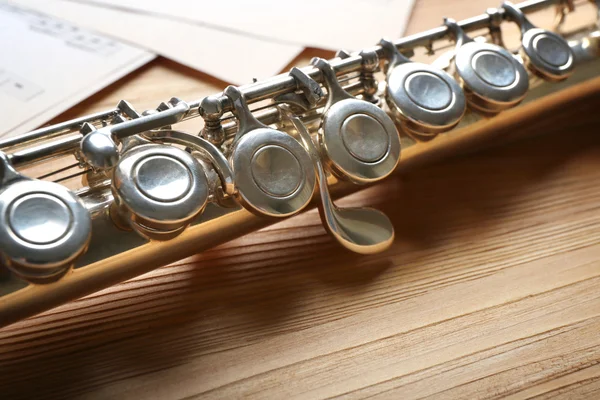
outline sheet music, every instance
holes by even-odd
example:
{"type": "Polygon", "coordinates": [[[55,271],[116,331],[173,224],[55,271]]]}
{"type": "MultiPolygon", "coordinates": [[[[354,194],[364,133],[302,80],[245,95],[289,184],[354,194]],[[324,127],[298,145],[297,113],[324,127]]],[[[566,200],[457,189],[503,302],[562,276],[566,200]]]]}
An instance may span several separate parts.
{"type": "Polygon", "coordinates": [[[179,0],[69,0],[76,3],[108,7],[121,10],[131,10],[148,15],[161,15],[181,21],[197,21],[207,27],[219,28],[231,32],[241,33],[283,44],[308,46],[336,50],[342,49],[357,50],[374,45],[384,36],[393,39],[403,34],[415,0],[238,0],[216,1],[179,0]]]}
{"type": "Polygon", "coordinates": [[[154,58],[154,54],[146,51],[82,29],[67,22],[0,0],[0,98],[0,137],[24,133],[35,128],[154,58]]]}
{"type": "Polygon", "coordinates": [[[253,78],[266,78],[279,73],[303,50],[304,46],[293,44],[277,43],[250,35],[236,33],[210,28],[192,20],[181,21],[137,13],[125,12],[121,9],[113,9],[64,0],[19,0],[20,3],[55,16],[75,22],[80,25],[119,39],[148,49],[185,65],[209,74],[230,83],[241,84],[251,82],[253,78]]]}

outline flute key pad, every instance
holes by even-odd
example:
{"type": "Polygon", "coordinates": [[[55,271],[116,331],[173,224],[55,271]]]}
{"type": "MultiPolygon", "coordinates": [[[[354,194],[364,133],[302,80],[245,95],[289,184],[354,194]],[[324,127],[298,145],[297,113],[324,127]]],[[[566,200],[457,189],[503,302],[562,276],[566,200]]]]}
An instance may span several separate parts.
{"type": "Polygon", "coordinates": [[[383,110],[371,103],[356,99],[346,99],[337,102],[330,107],[323,119],[320,137],[320,142],[334,170],[343,177],[358,183],[366,183],[381,179],[393,171],[399,158],[400,146],[397,131],[392,121],[383,110]]]}
{"type": "Polygon", "coordinates": [[[4,265],[26,280],[35,283],[45,283],[52,282],[62,277],[71,267],[75,259],[87,249],[91,235],[91,219],[89,213],[77,196],[61,185],[52,182],[40,181],[19,176],[9,165],[5,157],[0,157],[0,163],[11,172],[14,178],[0,186],[0,259],[4,265]]]}
{"type": "Polygon", "coordinates": [[[384,157],[388,149],[390,142],[389,137],[381,123],[374,118],[366,114],[354,114],[345,119],[341,127],[341,136],[343,144],[351,155],[355,158],[364,162],[371,163],[379,160],[384,157]]]}
{"type": "Polygon", "coordinates": [[[476,42],[467,36],[460,26],[453,19],[446,19],[445,23],[456,38],[456,47],[454,60],[455,64],[455,73],[463,88],[472,107],[487,112],[496,113],[518,104],[526,95],[529,88],[529,79],[525,67],[507,50],[495,44],[476,42]]]}
{"type": "Polygon", "coordinates": [[[413,62],[400,53],[394,44],[383,38],[379,43],[388,58],[386,78],[387,83],[386,92],[386,101],[394,116],[398,118],[405,129],[414,134],[429,136],[446,131],[456,126],[464,114],[466,107],[466,99],[460,86],[453,77],[444,71],[428,64],[413,62]]]}
{"type": "Polygon", "coordinates": [[[397,66],[389,70],[387,76],[387,83],[386,100],[394,114],[398,116],[400,120],[404,122],[404,126],[415,133],[428,134],[434,134],[449,130],[459,122],[465,112],[466,102],[463,92],[458,83],[447,73],[434,67],[419,63],[408,62],[397,66]]]}
{"type": "Polygon", "coordinates": [[[233,104],[233,112],[238,121],[238,131],[234,140],[229,160],[236,189],[235,197],[244,207],[257,214],[275,217],[286,217],[294,214],[306,207],[312,198],[316,187],[316,178],[310,155],[298,140],[286,133],[269,127],[256,119],[249,109],[243,93],[237,87],[229,86],[223,92],[233,104]]]}
{"type": "Polygon", "coordinates": [[[574,66],[574,54],[566,40],[556,33],[534,26],[519,8],[507,0],[502,6],[507,17],[518,25],[521,31],[521,54],[526,64],[533,73],[551,81],[559,81],[565,79],[573,72],[574,66]]]}
{"type": "Polygon", "coordinates": [[[315,175],[310,156],[298,141],[286,133],[271,128],[257,128],[243,135],[235,144],[230,159],[231,166],[238,191],[238,197],[242,204],[257,213],[276,217],[289,216],[303,209],[312,198],[316,184],[315,175]]]}
{"type": "Polygon", "coordinates": [[[522,39],[523,51],[527,57],[528,63],[533,70],[539,74],[551,80],[561,80],[566,78],[572,71],[574,64],[574,58],[573,53],[566,41],[557,34],[541,29],[533,29],[526,32],[522,39]]]}
{"type": "Polygon", "coordinates": [[[465,89],[469,93],[473,105],[488,111],[500,111],[513,106],[522,100],[529,88],[529,81],[527,73],[523,65],[508,51],[494,44],[470,42],[461,46],[457,51],[455,57],[456,72],[465,89]]]}
{"type": "Polygon", "coordinates": [[[269,195],[275,197],[283,197],[288,196],[295,192],[300,185],[303,179],[303,172],[300,167],[300,163],[294,154],[284,147],[273,145],[268,145],[260,148],[253,154],[251,162],[251,171],[254,181],[260,189],[269,195]]]}
{"type": "Polygon", "coordinates": [[[145,237],[158,240],[170,239],[183,231],[192,219],[202,212],[207,203],[209,194],[207,177],[201,164],[187,152],[172,146],[160,144],[144,144],[128,150],[116,166],[113,174],[112,189],[121,217],[128,221],[132,228],[145,237]]]}
{"type": "Polygon", "coordinates": [[[330,64],[324,59],[313,59],[313,65],[321,71],[328,91],[328,98],[319,132],[319,142],[327,164],[335,174],[342,178],[358,184],[373,182],[383,179],[395,169],[400,157],[400,142],[398,132],[392,119],[379,107],[369,102],[355,98],[345,91],[340,85],[330,64]]]}

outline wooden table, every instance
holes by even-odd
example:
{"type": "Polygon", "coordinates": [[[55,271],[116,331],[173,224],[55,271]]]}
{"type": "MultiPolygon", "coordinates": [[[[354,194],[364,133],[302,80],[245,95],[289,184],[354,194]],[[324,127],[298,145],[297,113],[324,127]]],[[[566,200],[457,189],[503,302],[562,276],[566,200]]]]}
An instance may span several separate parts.
{"type": "MultiPolygon", "coordinates": [[[[341,251],[323,229],[314,210],[211,250],[0,330],[0,398],[163,399],[190,398],[380,398],[384,399],[533,397],[600,398],[600,135],[600,97],[584,111],[555,123],[533,122],[522,129],[544,129],[548,135],[434,165],[395,178],[344,200],[343,205],[372,205],[390,214],[398,231],[394,247],[379,256],[361,257],[341,251]]],[[[106,108],[125,97],[140,109],[151,108],[174,94],[189,100],[221,90],[226,84],[161,58],[89,99],[59,118],[63,119],[106,108]]],[[[467,18],[498,2],[423,0],[416,5],[409,33],[437,25],[443,15],[467,18]]],[[[314,55],[331,55],[310,50],[301,59],[314,55]]]]}

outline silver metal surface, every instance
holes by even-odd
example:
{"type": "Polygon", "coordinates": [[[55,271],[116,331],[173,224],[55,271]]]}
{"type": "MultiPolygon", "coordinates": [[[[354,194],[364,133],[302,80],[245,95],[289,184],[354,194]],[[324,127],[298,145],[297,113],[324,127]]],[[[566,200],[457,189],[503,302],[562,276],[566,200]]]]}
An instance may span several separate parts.
{"type": "Polygon", "coordinates": [[[14,146],[38,140],[51,138],[64,133],[68,133],[79,130],[83,125],[85,123],[98,123],[102,121],[106,121],[118,115],[120,111],[118,108],[113,109],[92,114],[84,117],[78,118],[47,127],[41,128],[19,136],[0,140],[0,149],[7,149],[14,146]]]}
{"type": "Polygon", "coordinates": [[[229,159],[237,190],[236,197],[244,206],[259,214],[275,217],[283,217],[295,214],[308,205],[314,193],[316,184],[311,159],[305,148],[295,139],[286,133],[269,127],[259,122],[250,112],[240,91],[230,85],[224,92],[231,100],[235,107],[235,115],[239,122],[238,128],[229,159]]]}
{"type": "Polygon", "coordinates": [[[319,187],[320,199],[319,203],[321,220],[328,231],[340,244],[349,250],[362,254],[370,254],[383,251],[391,245],[394,239],[394,228],[388,217],[380,211],[370,208],[338,208],[333,202],[327,186],[327,178],[318,149],[313,142],[309,132],[299,119],[289,109],[281,107],[284,118],[283,124],[288,123],[295,134],[299,136],[304,146],[308,150],[313,161],[319,187]]]}
{"type": "Polygon", "coordinates": [[[511,62],[510,58],[503,56],[496,52],[488,51],[480,51],[473,56],[471,64],[474,71],[481,79],[490,85],[498,87],[507,87],[513,84],[517,78],[517,72],[515,67],[511,62]]]}
{"type": "Polygon", "coordinates": [[[144,132],[143,137],[165,143],[172,143],[186,146],[198,152],[211,163],[215,171],[219,177],[222,191],[229,196],[233,196],[236,192],[233,174],[228,161],[224,154],[214,145],[208,141],[200,137],[188,134],[181,131],[166,129],[144,132]]]}
{"type": "Polygon", "coordinates": [[[61,278],[70,268],[74,260],[86,250],[91,235],[91,218],[80,199],[66,188],[58,184],[30,179],[23,176],[13,169],[5,155],[0,152],[0,258],[3,264],[25,280],[37,283],[46,283],[61,278]]]}
{"type": "Polygon", "coordinates": [[[525,67],[507,50],[495,44],[476,42],[469,38],[466,34],[454,20],[448,18],[444,21],[453,34],[456,42],[456,47],[454,59],[455,73],[467,95],[468,100],[472,107],[485,112],[496,113],[511,107],[519,103],[527,93],[529,86],[529,79],[525,67]]]}
{"type": "Polygon", "coordinates": [[[390,109],[408,131],[420,135],[434,135],[451,129],[458,124],[466,109],[466,100],[460,85],[448,74],[444,71],[427,64],[412,62],[398,51],[392,42],[382,39],[379,44],[387,53],[388,62],[387,73],[386,101],[390,109]]]}
{"type": "Polygon", "coordinates": [[[91,167],[97,170],[109,170],[115,166],[118,161],[120,153],[118,145],[119,141],[125,138],[147,131],[160,128],[174,124],[182,120],[184,116],[188,113],[190,108],[188,104],[178,99],[172,98],[169,103],[164,105],[165,110],[161,112],[151,113],[144,116],[132,115],[136,119],[120,122],[97,129],[92,125],[86,122],[80,132],[84,135],[80,145],[81,154],[84,161],[91,167]]]}
{"type": "Polygon", "coordinates": [[[298,107],[302,111],[306,111],[316,106],[318,102],[323,96],[323,92],[319,84],[311,78],[302,70],[296,67],[293,67],[289,74],[295,81],[297,85],[297,90],[299,90],[303,93],[290,92],[273,97],[273,103],[284,103],[289,105],[298,107]]]}
{"type": "Polygon", "coordinates": [[[323,112],[323,118],[319,138],[320,144],[327,159],[327,163],[339,177],[359,184],[372,182],[385,178],[395,169],[400,157],[400,143],[398,131],[389,116],[380,108],[369,102],[357,99],[346,92],[339,84],[333,70],[328,62],[322,59],[314,59],[313,64],[322,71],[325,80],[328,93],[327,103],[323,112]]]}
{"type": "Polygon", "coordinates": [[[433,111],[438,111],[446,108],[453,102],[453,95],[449,85],[434,74],[422,70],[410,75],[405,82],[405,89],[407,94],[416,104],[425,109],[433,111]]]}
{"type": "Polygon", "coordinates": [[[204,170],[200,163],[188,153],[175,147],[161,144],[143,144],[127,151],[113,170],[112,187],[116,206],[110,211],[120,214],[112,217],[120,217],[142,236],[157,240],[167,240],[182,232],[189,222],[201,212],[207,204],[209,192],[208,183],[204,170]]]}
{"type": "Polygon", "coordinates": [[[379,122],[375,119],[365,114],[355,114],[347,118],[343,123],[341,129],[341,136],[343,144],[350,153],[353,156],[361,161],[368,163],[372,163],[377,161],[384,157],[388,150],[389,144],[389,138],[379,122]]]}
{"type": "Polygon", "coordinates": [[[522,42],[521,53],[527,65],[532,71],[546,79],[554,81],[559,81],[565,79],[573,72],[574,64],[574,55],[568,44],[562,37],[555,33],[544,29],[537,28],[529,21],[521,10],[510,2],[506,1],[502,6],[508,18],[516,23],[519,27],[521,31],[521,40],[522,42]]]}
{"type": "Polygon", "coordinates": [[[487,8],[486,13],[489,17],[489,31],[491,38],[491,42],[501,47],[506,47],[503,39],[501,27],[503,20],[503,13],[501,9],[497,8],[487,8]]]}
{"type": "Polygon", "coordinates": [[[113,140],[112,136],[105,131],[98,130],[90,124],[85,123],[80,132],[84,135],[80,142],[81,154],[88,165],[98,170],[110,169],[116,165],[119,159],[120,153],[117,143],[113,140]]]}
{"type": "Polygon", "coordinates": [[[259,148],[252,156],[250,163],[251,172],[253,179],[257,186],[269,195],[275,197],[287,197],[296,191],[304,179],[303,172],[297,157],[283,146],[267,145],[259,148]]]}

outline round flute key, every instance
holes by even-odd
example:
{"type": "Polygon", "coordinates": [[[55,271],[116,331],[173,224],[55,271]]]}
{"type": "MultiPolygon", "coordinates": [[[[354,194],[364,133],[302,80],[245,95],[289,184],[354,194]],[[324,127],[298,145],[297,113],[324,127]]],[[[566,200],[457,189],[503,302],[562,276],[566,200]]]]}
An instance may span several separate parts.
{"type": "Polygon", "coordinates": [[[522,40],[522,52],[526,54],[527,65],[536,73],[549,80],[558,81],[565,79],[570,76],[574,68],[574,56],[572,51],[568,44],[563,38],[556,34],[542,29],[531,29],[524,34],[522,40]]]}
{"type": "Polygon", "coordinates": [[[160,144],[145,144],[134,147],[126,152],[115,168],[113,175],[112,189],[122,218],[128,221],[132,228],[145,237],[158,240],[167,240],[182,232],[192,219],[202,212],[208,200],[208,182],[202,166],[197,160],[188,153],[176,147],[160,144]]]}
{"type": "Polygon", "coordinates": [[[302,170],[298,159],[288,150],[283,146],[269,145],[260,148],[253,154],[251,162],[251,170],[254,180],[258,187],[268,194],[275,197],[285,197],[293,194],[303,181],[302,170]]]}
{"type": "Polygon", "coordinates": [[[243,95],[237,88],[230,86],[223,92],[232,101],[234,108],[233,112],[238,120],[238,131],[234,140],[229,160],[237,192],[236,197],[241,204],[256,214],[277,217],[283,217],[295,214],[308,205],[315,191],[316,179],[310,155],[300,142],[286,133],[269,127],[259,122],[249,110],[243,95]]]}
{"type": "Polygon", "coordinates": [[[456,39],[455,64],[455,73],[467,95],[471,106],[482,111],[494,113],[507,109],[519,103],[527,93],[529,86],[529,81],[526,69],[510,52],[503,48],[494,44],[476,42],[469,38],[456,22],[451,19],[446,19],[445,23],[456,39]]]}
{"type": "Polygon", "coordinates": [[[383,157],[387,152],[389,145],[389,139],[381,125],[377,120],[367,115],[361,114],[357,114],[351,116],[345,120],[341,128],[342,141],[349,152],[356,158],[365,162],[375,162],[383,157]]]}
{"type": "Polygon", "coordinates": [[[461,119],[466,109],[466,100],[460,85],[446,72],[427,64],[413,62],[400,53],[392,42],[382,39],[380,45],[386,53],[389,60],[387,67],[387,77],[386,100],[390,109],[408,131],[421,135],[432,135],[452,129],[461,119]]]}
{"type": "Polygon", "coordinates": [[[0,193],[0,255],[4,264],[24,279],[34,283],[46,283],[60,278],[69,270],[76,258],[86,250],[91,236],[91,220],[88,212],[76,195],[64,187],[56,183],[26,179],[18,179],[10,182],[0,193]]]}
{"type": "Polygon", "coordinates": [[[298,141],[286,133],[268,128],[259,128],[244,134],[234,145],[230,160],[238,192],[239,199],[244,205],[257,213],[277,217],[289,216],[296,213],[305,207],[311,199],[316,185],[314,170],[309,156],[304,148],[298,141]]]}
{"type": "Polygon", "coordinates": [[[319,140],[325,156],[334,173],[340,177],[359,184],[377,181],[387,177],[395,168],[400,158],[400,144],[399,135],[393,121],[382,109],[367,101],[356,99],[345,91],[339,84],[332,68],[328,62],[319,58],[312,60],[313,65],[322,72],[328,91],[328,98],[319,134],[319,140]]]}
{"type": "Polygon", "coordinates": [[[523,12],[510,2],[504,2],[502,6],[509,19],[516,23],[519,27],[521,31],[521,43],[522,41],[521,53],[528,67],[536,74],[550,81],[559,81],[567,78],[573,72],[574,66],[574,54],[565,39],[553,32],[535,27],[526,17],[523,12]]]}
{"type": "Polygon", "coordinates": [[[325,170],[318,148],[316,147],[310,134],[298,117],[293,114],[288,106],[279,106],[282,120],[292,128],[300,139],[307,150],[313,161],[313,166],[315,170],[320,194],[321,208],[320,216],[325,227],[335,240],[347,249],[362,254],[369,254],[383,251],[392,244],[394,237],[394,230],[393,225],[388,217],[380,211],[370,208],[353,207],[349,208],[340,208],[335,205],[329,192],[325,170]]]}
{"type": "Polygon", "coordinates": [[[498,87],[507,87],[514,83],[517,77],[517,71],[510,58],[497,52],[484,50],[482,51],[477,51],[471,58],[471,66],[477,76],[490,85],[498,87]]]}

